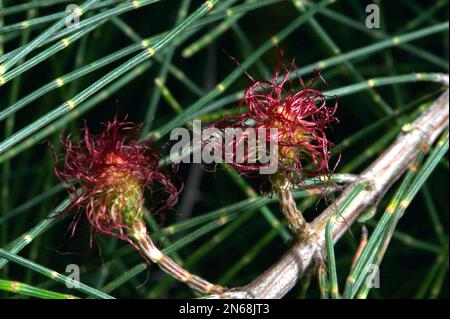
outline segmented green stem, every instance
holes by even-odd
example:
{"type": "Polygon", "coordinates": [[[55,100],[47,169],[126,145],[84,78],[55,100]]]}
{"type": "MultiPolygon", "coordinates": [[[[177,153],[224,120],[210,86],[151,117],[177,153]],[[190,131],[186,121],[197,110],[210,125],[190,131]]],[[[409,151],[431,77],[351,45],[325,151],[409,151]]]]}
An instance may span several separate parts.
{"type": "Polygon", "coordinates": [[[439,273],[439,270],[443,271],[447,271],[448,265],[448,241],[444,244],[444,248],[437,252],[437,256],[433,265],[428,272],[421,284],[419,288],[414,297],[417,299],[423,299],[428,292],[430,292],[433,279],[437,278],[439,273]]]}
{"type": "Polygon", "coordinates": [[[56,4],[68,2],[71,0],[36,0],[34,1],[33,1],[16,5],[5,7],[0,11],[0,17],[1,17],[18,13],[32,9],[42,8],[45,7],[49,7],[56,4]]]}
{"type": "Polygon", "coordinates": [[[2,290],[21,295],[35,297],[43,299],[77,299],[79,298],[72,295],[67,294],[63,294],[35,287],[30,285],[15,281],[11,281],[0,279],[0,290],[2,290]]]}
{"type": "MultiPolygon", "coordinates": [[[[136,44],[124,48],[104,57],[74,71],[61,76],[24,97],[12,105],[0,111],[0,121],[21,109],[32,102],[55,89],[62,87],[67,84],[102,67],[112,63],[126,56],[143,48],[141,44],[136,44]]],[[[101,95],[104,93],[100,91],[101,95]]]]}
{"type": "Polygon", "coordinates": [[[72,99],[67,101],[36,121],[13,135],[0,144],[0,154],[2,153],[10,147],[64,114],[69,112],[90,96],[111,82],[135,67],[149,58],[153,57],[155,53],[159,51],[169,43],[175,37],[186,29],[186,27],[190,25],[211,10],[217,0],[208,0],[198,9],[178,26],[171,31],[162,39],[152,47],[150,47],[145,51],[137,55],[106,75],[78,94],[72,99]]]}
{"type": "MultiPolygon", "coordinates": [[[[363,32],[371,37],[375,39],[388,39],[390,36],[379,30],[368,29],[365,25],[359,21],[355,21],[340,13],[336,11],[326,8],[320,11],[320,13],[331,19],[349,27],[363,32]]],[[[398,43],[398,47],[406,51],[411,54],[415,55],[433,64],[448,70],[449,66],[448,61],[437,56],[417,46],[406,43],[402,41],[398,43]]]]}
{"type": "Polygon", "coordinates": [[[424,155],[424,151],[420,154],[414,163],[410,166],[409,171],[391,202],[379,222],[366,247],[354,269],[347,279],[346,296],[352,297],[357,294],[359,298],[365,298],[371,287],[364,286],[359,290],[364,279],[366,278],[365,267],[372,262],[376,265],[379,265],[382,259],[394,232],[397,222],[402,216],[409,205],[426,180],[439,162],[440,158],[448,151],[448,128],[438,142],[436,149],[434,149],[420,171],[419,172],[418,166],[424,155]]]}
{"type": "MultiPolygon", "coordinates": [[[[62,18],[67,16],[67,12],[60,12],[32,19],[31,18],[24,21],[5,26],[0,29],[0,34],[5,33],[21,30],[27,30],[39,25],[48,23],[62,18]]],[[[105,7],[110,6],[119,2],[123,2],[125,0],[106,0],[99,3],[93,5],[86,10],[86,12],[91,10],[104,8],[105,7]]],[[[29,7],[30,9],[37,8],[43,5],[35,2],[37,1],[32,1],[31,3],[23,5],[21,9],[25,7],[29,7]]],[[[6,7],[4,11],[8,13],[15,10],[17,6],[6,7]]],[[[3,12],[0,12],[0,16],[1,16],[3,12]]],[[[68,2],[67,0],[62,1],[68,2]]]]}
{"type": "MultiPolygon", "coordinates": [[[[226,17],[229,10],[221,2],[214,11],[191,25],[187,29],[186,35],[190,35],[193,32],[209,24],[226,17]]],[[[246,4],[240,5],[230,8],[233,14],[257,9],[280,1],[282,0],[264,0],[250,5],[246,4]]],[[[114,11],[102,12],[100,18],[97,16],[80,21],[79,27],[85,27],[89,24],[111,17],[113,22],[118,20],[114,19],[117,15],[117,9],[112,9],[114,11]]],[[[40,44],[43,45],[60,39],[79,29],[80,28],[74,29],[67,29],[60,31],[40,44]]],[[[0,63],[14,55],[24,48],[20,47],[1,56],[0,57],[0,63]]],[[[165,36],[169,32],[164,32],[154,37],[159,39],[165,36]]],[[[178,43],[180,38],[176,39],[178,43]]]]}
{"type": "Polygon", "coordinates": [[[77,40],[86,35],[90,32],[94,30],[104,22],[99,23],[81,30],[73,35],[63,39],[57,43],[51,46],[25,62],[18,67],[4,74],[0,78],[0,87],[6,83],[19,75],[20,75],[58,52],[68,47],[72,44],[77,40]]]}
{"type": "MultiPolygon", "coordinates": [[[[59,214],[70,205],[71,202],[70,199],[65,199],[67,200],[62,201],[58,206],[49,213],[48,218],[44,219],[29,231],[25,233],[21,236],[9,244],[6,248],[10,253],[15,254],[19,252],[36,238],[44,232],[53,225],[56,221],[55,217],[59,214]]],[[[0,259],[0,269],[6,265],[8,261],[5,259],[0,259]]]]}
{"type": "MultiPolygon", "coordinates": [[[[185,58],[191,57],[199,51],[207,46],[224,33],[244,15],[244,13],[232,14],[232,11],[229,11],[229,16],[212,30],[204,35],[198,40],[191,44],[183,50],[181,54],[185,58]]],[[[244,4],[250,4],[256,2],[256,0],[247,0],[244,4]]]]}
{"type": "MultiPolygon", "coordinates": [[[[257,198],[258,196],[255,190],[249,185],[245,181],[230,165],[224,164],[223,166],[226,172],[241,189],[250,198],[257,198]]],[[[289,233],[282,227],[279,221],[267,206],[264,206],[259,209],[268,222],[275,228],[280,228],[280,234],[285,240],[289,239],[290,237],[289,233]]],[[[163,96],[174,109],[176,113],[180,114],[183,110],[166,86],[163,85],[158,79],[155,79],[155,83],[160,89],[163,96]]]]}
{"type": "Polygon", "coordinates": [[[328,279],[328,275],[326,267],[324,263],[319,263],[317,266],[317,278],[319,286],[320,292],[320,298],[323,299],[329,299],[329,289],[330,285],[328,279]]]}
{"type": "MultiPolygon", "coordinates": [[[[322,69],[362,56],[366,56],[383,49],[433,34],[437,32],[441,32],[448,29],[448,23],[443,23],[425,28],[409,33],[393,37],[334,57],[319,61],[298,69],[298,73],[302,75],[313,72],[317,68],[322,69]]],[[[241,70],[239,69],[233,72],[204,97],[186,109],[182,116],[178,116],[157,130],[150,134],[153,139],[157,139],[166,134],[172,129],[192,119],[192,114],[202,108],[213,99],[226,90],[241,74],[241,70]]],[[[242,68],[247,68],[255,62],[261,55],[275,44],[279,42],[292,32],[300,25],[305,22],[316,12],[328,3],[326,2],[321,2],[308,10],[305,14],[298,18],[282,31],[271,39],[271,41],[265,43],[261,46],[248,58],[242,64],[242,68]]],[[[344,95],[345,92],[335,90],[330,92],[325,92],[330,95],[339,93],[344,95]]],[[[373,81],[367,80],[368,87],[376,85],[373,81]]],[[[296,72],[291,72],[290,78],[298,77],[296,72]]],[[[437,75],[435,81],[441,81],[437,75]]],[[[421,80],[418,76],[417,80],[421,80]]]]}
{"type": "Polygon", "coordinates": [[[226,271],[224,275],[219,278],[218,283],[225,285],[234,277],[238,274],[240,270],[249,264],[268,244],[272,242],[275,237],[279,234],[278,228],[273,228],[266,233],[263,237],[259,239],[257,243],[247,251],[243,257],[226,271]]]}
{"type": "MultiPolygon", "coordinates": [[[[392,237],[397,240],[406,246],[409,247],[422,250],[429,253],[437,254],[441,251],[439,245],[418,239],[409,234],[403,232],[397,229],[396,229],[392,237]]],[[[369,220],[366,222],[367,226],[376,227],[376,222],[373,220],[369,220]]]]}
{"type": "MultiPolygon", "coordinates": [[[[240,68],[239,68],[229,74],[229,75],[211,91],[192,105],[187,108],[182,114],[174,118],[164,125],[155,131],[151,132],[149,136],[151,138],[157,140],[169,132],[174,128],[184,124],[191,119],[193,114],[198,111],[212,100],[222,93],[235,81],[240,77],[242,72],[240,68]]],[[[325,6],[334,1],[331,0],[324,0],[313,6],[305,14],[296,19],[285,28],[263,44],[248,58],[242,63],[242,68],[248,68],[254,63],[268,50],[280,42],[304,23],[311,17],[325,6]]]]}
{"type": "MultiPolygon", "coordinates": [[[[321,25],[317,21],[313,16],[308,23],[317,34],[321,38],[324,43],[334,55],[341,55],[342,51],[321,25]]],[[[373,88],[371,88],[368,93],[372,99],[386,114],[390,114],[393,110],[373,88]]],[[[348,61],[344,61],[343,64],[346,70],[348,70],[352,76],[356,81],[360,82],[364,81],[364,78],[351,62],[348,61]]],[[[292,0],[297,9],[302,13],[305,11],[305,3],[300,0],[292,0]]]]}
{"type": "Polygon", "coordinates": [[[439,217],[438,211],[435,205],[428,185],[425,183],[421,190],[423,197],[424,197],[426,206],[435,231],[438,238],[442,245],[446,242],[446,236],[444,232],[443,225],[439,217]]]}
{"type": "Polygon", "coordinates": [[[113,297],[86,285],[80,282],[77,282],[53,270],[16,255],[4,249],[0,248],[0,257],[8,259],[10,261],[23,266],[41,274],[42,275],[60,283],[65,284],[69,283],[73,284],[73,289],[77,290],[97,298],[106,299],[113,299],[113,297]]]}
{"type": "Polygon", "coordinates": [[[152,60],[137,67],[122,77],[117,81],[107,88],[98,92],[98,94],[79,106],[78,108],[69,113],[47,126],[45,130],[41,130],[23,141],[3,154],[0,154],[0,163],[13,157],[44,139],[51,134],[55,133],[59,129],[63,127],[72,120],[77,118],[90,109],[99,103],[107,99],[115,92],[137,77],[141,75],[152,65],[152,60]]]}
{"type": "Polygon", "coordinates": [[[67,17],[82,16],[86,11],[90,7],[99,0],[88,0],[81,5],[77,11],[69,14],[65,17],[61,19],[26,45],[15,54],[0,65],[0,76],[4,74],[8,70],[11,68],[19,61],[36,48],[44,41],[65,25],[67,17]]]}
{"type": "MultiPolygon", "coordinates": [[[[0,0],[0,30],[3,27],[4,23],[4,19],[2,14],[1,13],[2,12],[4,11],[4,7],[3,0],[0,0]]],[[[4,54],[4,46],[5,40],[3,35],[1,33],[0,36],[0,56],[4,54]]]]}
{"type": "Polygon", "coordinates": [[[330,294],[332,299],[339,299],[340,297],[338,285],[337,273],[336,268],[336,263],[334,251],[334,246],[332,230],[333,230],[333,225],[340,216],[337,214],[333,214],[330,218],[326,226],[325,231],[325,238],[327,255],[326,260],[327,268],[329,275],[330,294]]]}
{"type": "Polygon", "coordinates": [[[15,208],[2,215],[0,218],[0,224],[1,224],[12,218],[24,213],[29,209],[47,199],[53,196],[65,188],[63,184],[57,184],[48,190],[37,195],[37,196],[15,208]]]}
{"type": "Polygon", "coordinates": [[[158,77],[154,79],[154,81],[156,89],[160,92],[160,94],[176,113],[180,113],[182,112],[182,108],[180,104],[172,94],[164,83],[163,80],[158,77]]]}
{"type": "MultiPolygon", "coordinates": [[[[205,231],[215,229],[219,226],[224,225],[231,221],[234,221],[201,246],[186,259],[184,266],[189,267],[205,256],[209,252],[215,248],[233,234],[233,232],[241,226],[253,216],[255,215],[257,209],[264,206],[278,201],[278,197],[269,198],[266,196],[260,196],[253,199],[245,200],[235,204],[230,205],[221,209],[210,212],[170,226],[154,234],[153,237],[158,239],[160,236],[173,235],[204,223],[208,223],[202,227],[187,236],[190,242],[200,235],[204,235],[205,231]]],[[[174,280],[167,278],[159,283],[149,294],[150,299],[156,297],[162,293],[170,284],[174,280]]],[[[311,195],[308,191],[297,191],[293,193],[294,198],[304,198],[311,195]]],[[[284,229],[285,223],[280,222],[272,227],[277,233],[284,229]]],[[[165,253],[174,252],[172,246],[180,247],[180,244],[177,242],[162,250],[165,253]]],[[[186,240],[180,240],[185,244],[186,240]]]]}
{"type": "MultiPolygon", "coordinates": [[[[153,117],[155,116],[157,108],[160,98],[160,91],[156,87],[152,93],[145,117],[145,125],[142,132],[143,136],[147,134],[150,129],[151,129],[153,121],[153,117]]],[[[166,80],[168,73],[175,51],[176,47],[175,42],[166,49],[166,53],[162,63],[161,68],[157,77],[162,85],[166,80]]],[[[180,5],[177,16],[175,24],[176,25],[182,21],[186,15],[191,1],[184,0],[180,5]]]]}

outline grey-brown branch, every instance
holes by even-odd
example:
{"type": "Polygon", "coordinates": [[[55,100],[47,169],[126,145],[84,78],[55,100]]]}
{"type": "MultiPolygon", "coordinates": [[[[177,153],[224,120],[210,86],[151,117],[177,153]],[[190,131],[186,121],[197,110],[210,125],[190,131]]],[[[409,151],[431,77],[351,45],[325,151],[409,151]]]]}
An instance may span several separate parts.
{"type": "MultiPolygon", "coordinates": [[[[404,129],[390,146],[367,168],[359,176],[362,181],[369,184],[369,188],[362,190],[345,210],[341,212],[344,222],[334,222],[333,232],[334,242],[338,241],[342,236],[355,221],[361,213],[375,206],[393,184],[405,171],[420,151],[430,146],[448,125],[449,117],[449,91],[447,90],[425,111],[410,125],[404,126],[404,129]]],[[[357,185],[351,183],[342,193],[339,198],[310,224],[319,237],[316,242],[296,244],[277,262],[252,282],[246,286],[233,289],[225,294],[213,296],[219,298],[282,298],[313,265],[315,257],[324,246],[324,231],[326,224],[330,217],[357,185]]],[[[442,82],[448,84],[448,77],[444,77],[442,82]]]]}

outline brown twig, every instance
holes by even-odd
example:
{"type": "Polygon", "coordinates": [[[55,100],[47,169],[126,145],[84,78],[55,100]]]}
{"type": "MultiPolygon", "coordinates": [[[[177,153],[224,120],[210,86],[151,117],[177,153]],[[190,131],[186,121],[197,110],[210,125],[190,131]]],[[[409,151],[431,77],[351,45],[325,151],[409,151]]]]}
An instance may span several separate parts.
{"type": "Polygon", "coordinates": [[[363,225],[361,231],[361,237],[359,245],[357,250],[355,254],[352,262],[351,269],[353,269],[367,244],[368,240],[368,231],[365,225],[363,225]]]}
{"type": "MultiPolygon", "coordinates": [[[[412,123],[406,126],[393,143],[366,169],[359,175],[360,179],[371,186],[358,194],[345,211],[340,212],[345,222],[334,224],[333,231],[334,242],[338,241],[359,216],[363,212],[369,208],[375,206],[397,179],[402,175],[421,149],[428,148],[445,128],[448,124],[449,118],[449,91],[447,90],[425,111],[412,123]]],[[[277,262],[252,282],[246,286],[233,289],[225,294],[212,296],[220,298],[282,298],[309,269],[314,263],[315,258],[324,245],[324,229],[332,213],[336,211],[336,207],[340,207],[347,196],[356,187],[353,183],[343,191],[339,198],[311,223],[312,227],[319,236],[319,240],[312,243],[299,243],[293,247],[277,262]]],[[[443,83],[448,83],[448,77],[444,78],[443,83]]]]}
{"type": "Polygon", "coordinates": [[[142,222],[137,222],[130,231],[130,236],[133,238],[141,252],[149,261],[156,264],[164,271],[176,279],[187,284],[187,285],[201,293],[205,294],[216,293],[220,294],[226,292],[225,288],[211,283],[198,276],[192,274],[181,267],[170,258],[159,250],[154,244],[147,232],[146,225],[142,222]]]}
{"type": "Polygon", "coordinates": [[[306,221],[301,212],[297,207],[297,205],[293,197],[291,187],[292,189],[292,184],[284,177],[280,177],[276,179],[275,187],[277,195],[279,199],[280,208],[284,215],[288,223],[289,228],[291,229],[297,242],[304,242],[308,240],[315,240],[314,233],[310,226],[306,221]]]}

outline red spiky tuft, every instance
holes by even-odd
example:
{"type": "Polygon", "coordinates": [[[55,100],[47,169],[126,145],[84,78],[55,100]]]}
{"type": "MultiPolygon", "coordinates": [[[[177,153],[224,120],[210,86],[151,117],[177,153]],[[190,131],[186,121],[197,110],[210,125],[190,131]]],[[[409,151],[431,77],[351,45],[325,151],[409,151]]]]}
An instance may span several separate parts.
{"type": "MultiPolygon", "coordinates": [[[[338,104],[337,98],[331,107],[327,105],[328,99],[319,91],[311,87],[318,78],[324,81],[319,72],[316,71],[313,80],[306,85],[297,73],[301,88],[300,91],[295,92],[293,84],[289,77],[290,73],[295,70],[295,63],[293,60],[290,66],[283,64],[284,74],[280,73],[278,66],[271,81],[263,80],[256,81],[252,79],[252,84],[246,89],[244,97],[240,104],[248,106],[248,111],[239,115],[227,116],[212,124],[211,127],[217,128],[223,132],[226,128],[259,129],[277,128],[278,132],[276,137],[278,145],[278,173],[283,172],[293,183],[298,183],[305,177],[310,177],[330,173],[329,163],[330,159],[330,150],[334,145],[327,137],[325,132],[331,124],[338,121],[335,115],[338,104]],[[281,75],[281,82],[277,81],[281,75]]],[[[243,174],[251,174],[270,164],[269,163],[229,163],[243,174]]],[[[267,133],[267,143],[271,138],[267,133]]]]}
{"type": "MultiPolygon", "coordinates": [[[[171,182],[170,178],[161,171],[158,164],[159,157],[157,151],[153,149],[150,142],[137,140],[141,126],[133,123],[114,119],[114,121],[105,123],[103,132],[99,134],[92,134],[87,126],[83,130],[84,138],[76,144],[68,137],[62,140],[62,144],[65,149],[65,156],[55,163],[55,171],[57,176],[68,185],[73,202],[69,209],[77,208],[79,213],[84,213],[93,229],[103,234],[129,241],[126,231],[134,222],[142,218],[144,195],[145,190],[155,187],[155,183],[159,184],[167,195],[160,206],[160,210],[164,210],[175,205],[178,199],[179,189],[171,182]]],[[[71,227],[73,233],[80,215],[78,213],[71,227]]]]}

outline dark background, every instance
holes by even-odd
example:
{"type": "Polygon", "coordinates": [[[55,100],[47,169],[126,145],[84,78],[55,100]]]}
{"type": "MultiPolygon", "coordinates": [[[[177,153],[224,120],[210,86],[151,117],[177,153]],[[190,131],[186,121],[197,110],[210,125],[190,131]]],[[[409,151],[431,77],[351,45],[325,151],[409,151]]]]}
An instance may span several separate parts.
{"type": "MultiPolygon", "coordinates": [[[[440,280],[430,275],[443,246],[436,235],[424,194],[420,192],[398,225],[398,230],[408,235],[409,240],[393,239],[381,266],[381,287],[372,291],[370,298],[415,298],[428,277],[434,285],[443,284],[437,298],[448,298],[448,261],[443,263],[445,274],[440,280]],[[437,253],[418,246],[418,242],[437,248],[437,253]]],[[[127,244],[98,235],[93,245],[89,246],[89,227],[80,227],[72,239],[67,231],[71,218],[65,218],[22,251],[20,255],[62,273],[68,263],[81,265],[81,281],[97,288],[109,282],[140,262],[142,258],[134,251],[114,258],[127,244]]],[[[242,200],[247,197],[222,169],[209,173],[198,165],[182,164],[178,170],[185,187],[178,206],[167,214],[163,227],[242,200]]],[[[215,27],[220,21],[202,28],[177,48],[172,63],[179,68],[194,82],[207,92],[237,67],[227,54],[243,62],[249,54],[240,44],[232,30],[227,31],[208,46],[187,60],[181,56],[182,50],[215,27]]],[[[71,133],[76,139],[85,119],[94,132],[101,130],[101,122],[111,120],[116,113],[142,123],[155,86],[154,81],[161,67],[157,63],[145,73],[45,140],[58,148],[58,136],[71,133]]],[[[54,175],[51,151],[47,143],[39,142],[9,162],[7,212],[39,195],[58,183],[54,175]]],[[[214,282],[239,261],[272,228],[259,212],[188,269],[214,282]]],[[[448,1],[439,1],[443,4],[426,17],[426,13],[437,1],[379,1],[383,23],[380,30],[392,36],[416,30],[448,20],[448,1]],[[418,26],[402,31],[409,22],[419,20],[418,26]]],[[[350,62],[365,79],[416,72],[448,72],[448,68],[439,67],[409,52],[394,47],[371,54],[366,54],[350,62]]],[[[250,45],[255,49],[297,17],[299,13],[290,1],[282,1],[244,14],[237,22],[248,38],[250,45]]],[[[340,121],[327,136],[337,144],[383,117],[370,95],[366,91],[340,98],[337,115],[340,121]]],[[[15,114],[15,132],[42,116],[126,60],[125,58],[74,81],[74,87],[66,86],[47,94],[15,114]]],[[[170,29],[174,23],[180,1],[162,1],[120,16],[140,37],[147,37],[170,29]]],[[[182,284],[174,283],[156,294],[153,289],[168,276],[153,266],[110,293],[118,298],[166,298],[193,297],[192,292],[182,284]]],[[[303,24],[279,45],[285,50],[286,61],[295,58],[298,68],[334,55],[309,24],[303,24]]],[[[20,98],[58,77],[75,69],[78,42],[22,75],[18,93],[20,98]]],[[[375,89],[394,110],[412,104],[418,105],[434,99],[442,91],[436,83],[421,82],[380,87],[375,89]]],[[[247,284],[278,259],[291,245],[276,235],[226,284],[231,287],[247,284]]],[[[116,26],[109,22],[90,34],[87,40],[83,65],[103,57],[132,43],[116,26]]],[[[7,238],[3,238],[1,246],[12,241],[37,223],[67,195],[62,191],[7,221],[7,238]]],[[[315,19],[344,53],[378,41],[367,33],[355,30],[318,13],[315,19]]],[[[448,159],[434,171],[426,185],[448,242],[448,159]]],[[[339,280],[343,286],[359,237],[359,226],[355,226],[336,246],[339,280]]],[[[391,121],[341,153],[338,172],[396,126],[395,121],[391,121]]],[[[0,278],[19,281],[57,291],[64,291],[64,287],[16,265],[10,265],[6,272],[0,272],[0,278]]],[[[412,42],[416,46],[441,58],[448,59],[448,31],[436,33],[412,42]]],[[[330,90],[357,82],[342,64],[321,71],[328,85],[320,84],[317,89],[330,90]]],[[[327,7],[363,24],[366,14],[364,10],[369,1],[341,1],[327,7]]],[[[199,98],[170,74],[165,84],[184,108],[199,98]]],[[[222,229],[219,228],[201,237],[176,253],[183,261],[222,229]]],[[[152,127],[159,128],[175,115],[165,100],[161,98],[152,127]]],[[[306,218],[311,221],[325,206],[326,199],[304,204],[306,218]]],[[[279,48],[272,48],[259,60],[272,71],[279,59],[279,48]]],[[[13,83],[0,87],[0,110],[10,105],[13,94],[13,83]]],[[[251,83],[244,73],[224,94],[229,94],[245,88],[251,83]]],[[[353,168],[352,172],[357,173],[373,160],[384,147],[353,168]]],[[[256,79],[270,78],[271,74],[263,74],[255,65],[247,70],[256,79]]],[[[38,10],[39,16],[63,10],[64,4],[38,10]]],[[[25,13],[5,17],[5,25],[25,20],[25,13]]],[[[317,284],[314,276],[307,297],[318,298],[317,284]]],[[[168,155],[169,141],[166,135],[157,145],[168,155]]],[[[250,178],[249,183],[259,192],[264,181],[250,178]]],[[[17,39],[6,43],[5,52],[17,47],[21,41],[17,39]]],[[[301,288],[297,285],[286,297],[298,298],[301,288]]],[[[189,231],[169,237],[171,242],[189,235],[189,231]]],[[[282,220],[278,205],[270,205],[271,210],[282,220]]],[[[41,27],[32,29],[31,36],[36,36],[45,29],[41,27]]],[[[392,195],[390,191],[380,205],[383,209],[392,195]]],[[[190,12],[200,5],[201,1],[192,1],[190,12]]],[[[237,102],[226,106],[226,111],[237,108],[237,102]]],[[[18,1],[3,1],[5,8],[18,1]]],[[[373,220],[377,220],[383,210],[379,209],[373,220]]],[[[0,126],[0,134],[5,131],[4,121],[0,126]]],[[[411,114],[415,108],[405,112],[411,114]]]]}

